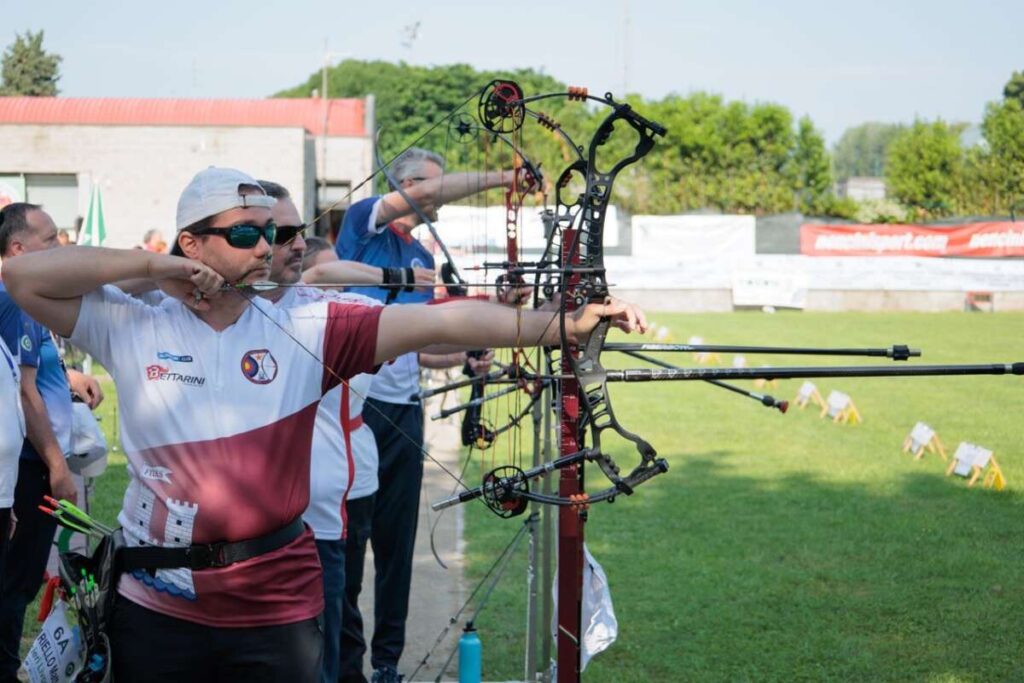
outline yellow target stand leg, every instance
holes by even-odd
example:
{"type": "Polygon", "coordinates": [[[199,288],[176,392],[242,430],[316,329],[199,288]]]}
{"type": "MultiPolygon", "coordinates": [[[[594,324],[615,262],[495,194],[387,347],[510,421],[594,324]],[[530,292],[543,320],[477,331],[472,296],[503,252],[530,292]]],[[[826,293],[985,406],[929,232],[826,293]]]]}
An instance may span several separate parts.
{"type": "Polygon", "coordinates": [[[794,404],[802,410],[812,403],[820,409],[828,409],[825,402],[815,385],[809,381],[805,381],[801,386],[793,401],[794,404]]]}
{"type": "Polygon", "coordinates": [[[834,423],[845,424],[857,424],[863,421],[862,417],[855,405],[851,397],[845,393],[833,390],[829,395],[825,405],[821,411],[819,417],[831,416],[834,423]]]}
{"type": "Polygon", "coordinates": [[[911,452],[915,460],[920,460],[928,452],[938,454],[944,462],[949,460],[943,444],[934,430],[923,422],[917,422],[911,432],[904,440],[902,448],[903,453],[911,452]]]}
{"type": "Polygon", "coordinates": [[[1007,484],[1005,477],[991,450],[966,442],[961,442],[958,447],[946,471],[947,476],[954,474],[968,479],[967,487],[971,487],[981,478],[983,487],[998,490],[1004,490],[1007,484]]]}
{"type": "Polygon", "coordinates": [[[1006,480],[999,466],[996,462],[993,456],[990,461],[988,471],[983,482],[983,486],[987,488],[992,488],[999,491],[1004,490],[1006,486],[1006,480]]]}

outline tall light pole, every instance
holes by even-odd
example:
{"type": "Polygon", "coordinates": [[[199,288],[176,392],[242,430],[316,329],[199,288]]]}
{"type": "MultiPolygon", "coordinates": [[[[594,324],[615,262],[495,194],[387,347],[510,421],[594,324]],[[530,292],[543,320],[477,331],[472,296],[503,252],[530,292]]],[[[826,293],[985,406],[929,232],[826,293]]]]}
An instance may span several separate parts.
{"type": "Polygon", "coordinates": [[[344,53],[330,52],[327,39],[325,39],[321,76],[321,84],[320,95],[322,103],[322,121],[319,156],[320,162],[318,195],[315,202],[315,214],[319,215],[321,211],[321,202],[326,203],[327,199],[327,132],[329,117],[330,102],[328,72],[334,58],[348,56],[344,53]]]}

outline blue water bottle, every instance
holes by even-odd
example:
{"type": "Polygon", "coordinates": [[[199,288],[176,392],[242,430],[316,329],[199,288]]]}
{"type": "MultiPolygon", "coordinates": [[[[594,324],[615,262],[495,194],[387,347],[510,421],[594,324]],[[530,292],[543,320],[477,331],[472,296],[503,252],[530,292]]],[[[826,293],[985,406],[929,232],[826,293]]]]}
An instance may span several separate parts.
{"type": "Polygon", "coordinates": [[[482,644],[471,621],[465,628],[459,642],[459,683],[481,683],[482,673],[482,644]]]}

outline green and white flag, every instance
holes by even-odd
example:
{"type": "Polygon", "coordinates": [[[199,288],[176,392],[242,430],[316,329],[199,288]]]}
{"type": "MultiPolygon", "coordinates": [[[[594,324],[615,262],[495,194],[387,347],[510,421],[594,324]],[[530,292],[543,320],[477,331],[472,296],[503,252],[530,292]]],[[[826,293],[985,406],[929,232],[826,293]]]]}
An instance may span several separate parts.
{"type": "Polygon", "coordinates": [[[102,246],[106,237],[105,224],[103,213],[101,192],[99,186],[95,184],[91,197],[87,215],[79,233],[77,243],[84,246],[102,246]]]}

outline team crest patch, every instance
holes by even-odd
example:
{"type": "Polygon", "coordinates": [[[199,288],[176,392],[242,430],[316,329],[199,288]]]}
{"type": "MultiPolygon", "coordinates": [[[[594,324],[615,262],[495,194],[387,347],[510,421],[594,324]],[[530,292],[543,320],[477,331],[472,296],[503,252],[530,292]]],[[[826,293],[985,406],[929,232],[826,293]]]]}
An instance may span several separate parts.
{"type": "Polygon", "coordinates": [[[31,352],[33,347],[32,341],[29,336],[23,335],[21,338],[21,347],[26,351],[31,352]]]}
{"type": "Polygon", "coordinates": [[[246,352],[243,356],[241,363],[241,369],[244,376],[250,381],[257,384],[268,384],[276,378],[278,370],[277,362],[268,349],[260,349],[246,352]]]}

